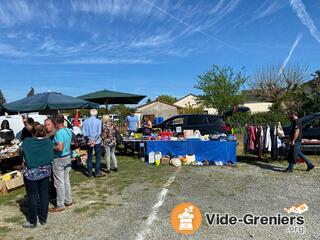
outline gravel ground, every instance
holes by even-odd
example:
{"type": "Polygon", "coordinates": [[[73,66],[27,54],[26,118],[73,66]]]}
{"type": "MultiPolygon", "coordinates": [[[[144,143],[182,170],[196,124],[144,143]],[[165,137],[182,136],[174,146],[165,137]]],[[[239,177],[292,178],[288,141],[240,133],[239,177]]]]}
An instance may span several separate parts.
{"type": "Polygon", "coordinates": [[[94,204],[89,198],[63,213],[50,215],[47,226],[41,226],[33,230],[25,230],[17,227],[18,231],[8,234],[7,239],[71,239],[137,239],[139,233],[146,230],[148,218],[151,213],[165,182],[172,176],[177,176],[169,188],[163,203],[160,207],[145,239],[259,239],[320,239],[319,206],[320,197],[319,188],[320,172],[318,168],[306,173],[301,165],[293,174],[285,174],[278,171],[285,166],[278,162],[274,163],[254,162],[254,165],[250,163],[240,163],[235,167],[182,167],[180,171],[169,171],[161,175],[161,181],[158,175],[151,181],[140,180],[128,185],[120,194],[108,195],[103,202],[108,207],[95,211],[91,210],[82,212],[86,206],[94,204]],[[170,212],[180,202],[192,202],[200,208],[202,213],[229,213],[238,217],[248,212],[258,215],[268,215],[285,214],[283,209],[298,203],[304,202],[308,204],[310,210],[303,214],[305,219],[304,234],[300,235],[296,233],[287,233],[287,226],[247,226],[240,224],[233,226],[208,226],[203,217],[202,226],[194,235],[188,236],[177,234],[172,228],[170,222],[170,212]]]}

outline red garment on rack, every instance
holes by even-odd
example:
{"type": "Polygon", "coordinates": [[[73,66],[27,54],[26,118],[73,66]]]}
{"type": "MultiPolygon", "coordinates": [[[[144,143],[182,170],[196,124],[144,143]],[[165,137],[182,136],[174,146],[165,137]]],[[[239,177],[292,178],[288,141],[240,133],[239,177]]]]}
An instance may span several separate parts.
{"type": "Polygon", "coordinates": [[[77,110],[74,121],[74,126],[80,127],[79,117],[79,113],[77,110]]]}
{"type": "Polygon", "coordinates": [[[249,128],[250,134],[250,150],[254,151],[255,149],[255,145],[256,135],[255,128],[254,126],[250,126],[249,128]]]}

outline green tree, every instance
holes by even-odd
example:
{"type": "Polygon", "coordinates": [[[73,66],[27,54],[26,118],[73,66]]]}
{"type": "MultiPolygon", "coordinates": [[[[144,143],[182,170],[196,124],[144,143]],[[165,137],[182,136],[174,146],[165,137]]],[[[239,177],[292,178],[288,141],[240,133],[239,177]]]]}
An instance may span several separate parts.
{"type": "Polygon", "coordinates": [[[150,98],[148,98],[146,102],[147,104],[151,102],[152,102],[150,98]]]}
{"type": "Polygon", "coordinates": [[[306,87],[309,89],[304,91],[301,95],[301,99],[303,99],[303,104],[302,108],[300,112],[304,114],[309,114],[317,112],[320,112],[320,69],[313,74],[311,75],[315,78],[307,84],[310,85],[306,87]]]}
{"type": "Polygon", "coordinates": [[[109,111],[109,113],[114,114],[119,114],[122,118],[128,115],[129,115],[130,111],[130,108],[123,104],[118,104],[120,105],[112,105],[109,111]]]}
{"type": "Polygon", "coordinates": [[[35,94],[34,88],[32,86],[29,92],[28,91],[27,97],[34,96],[35,94]]]}
{"type": "Polygon", "coordinates": [[[4,104],[5,102],[6,104],[6,100],[1,90],[0,91],[0,106],[4,104]]]}
{"type": "Polygon", "coordinates": [[[179,114],[203,114],[204,112],[204,108],[201,106],[196,107],[191,105],[192,104],[187,104],[184,108],[178,109],[179,114]]]}
{"type": "Polygon", "coordinates": [[[169,95],[161,95],[157,97],[157,100],[170,104],[175,104],[173,103],[177,102],[177,98],[174,97],[169,95]]]}
{"type": "Polygon", "coordinates": [[[220,115],[228,109],[234,106],[236,106],[242,103],[244,99],[240,92],[240,89],[246,81],[248,77],[245,74],[244,69],[236,73],[234,72],[233,68],[229,67],[220,67],[214,64],[211,69],[204,73],[198,76],[198,80],[195,87],[203,92],[203,94],[198,96],[199,102],[206,107],[216,108],[220,115]]]}

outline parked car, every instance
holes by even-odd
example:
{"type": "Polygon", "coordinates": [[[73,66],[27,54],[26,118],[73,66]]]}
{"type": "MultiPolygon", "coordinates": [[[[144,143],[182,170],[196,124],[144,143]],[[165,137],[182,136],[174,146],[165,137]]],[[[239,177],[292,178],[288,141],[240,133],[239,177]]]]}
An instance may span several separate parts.
{"type": "MultiPolygon", "coordinates": [[[[314,114],[308,115],[300,119],[302,124],[302,138],[305,139],[319,139],[320,141],[320,113],[316,113],[314,114]]],[[[289,136],[290,130],[290,125],[287,126],[283,128],[286,136],[289,136]]]]}
{"type": "Polygon", "coordinates": [[[231,127],[226,124],[221,117],[214,115],[203,114],[189,115],[177,115],[170,118],[159,124],[153,125],[153,129],[160,129],[164,131],[166,130],[177,131],[180,127],[181,131],[186,130],[199,130],[204,136],[204,134],[227,133],[231,133],[231,127]]]}

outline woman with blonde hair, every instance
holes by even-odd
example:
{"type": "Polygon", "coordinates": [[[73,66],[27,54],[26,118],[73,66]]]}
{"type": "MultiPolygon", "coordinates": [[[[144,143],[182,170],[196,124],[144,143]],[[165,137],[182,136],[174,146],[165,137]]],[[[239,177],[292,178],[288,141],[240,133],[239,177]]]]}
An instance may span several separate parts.
{"type": "Polygon", "coordinates": [[[104,115],[102,119],[103,127],[102,133],[103,145],[105,149],[105,156],[107,167],[107,173],[110,173],[110,161],[112,160],[114,167],[114,171],[118,171],[117,160],[115,153],[116,143],[117,143],[116,138],[117,131],[118,131],[115,125],[111,120],[110,116],[108,115],[104,115]]]}

